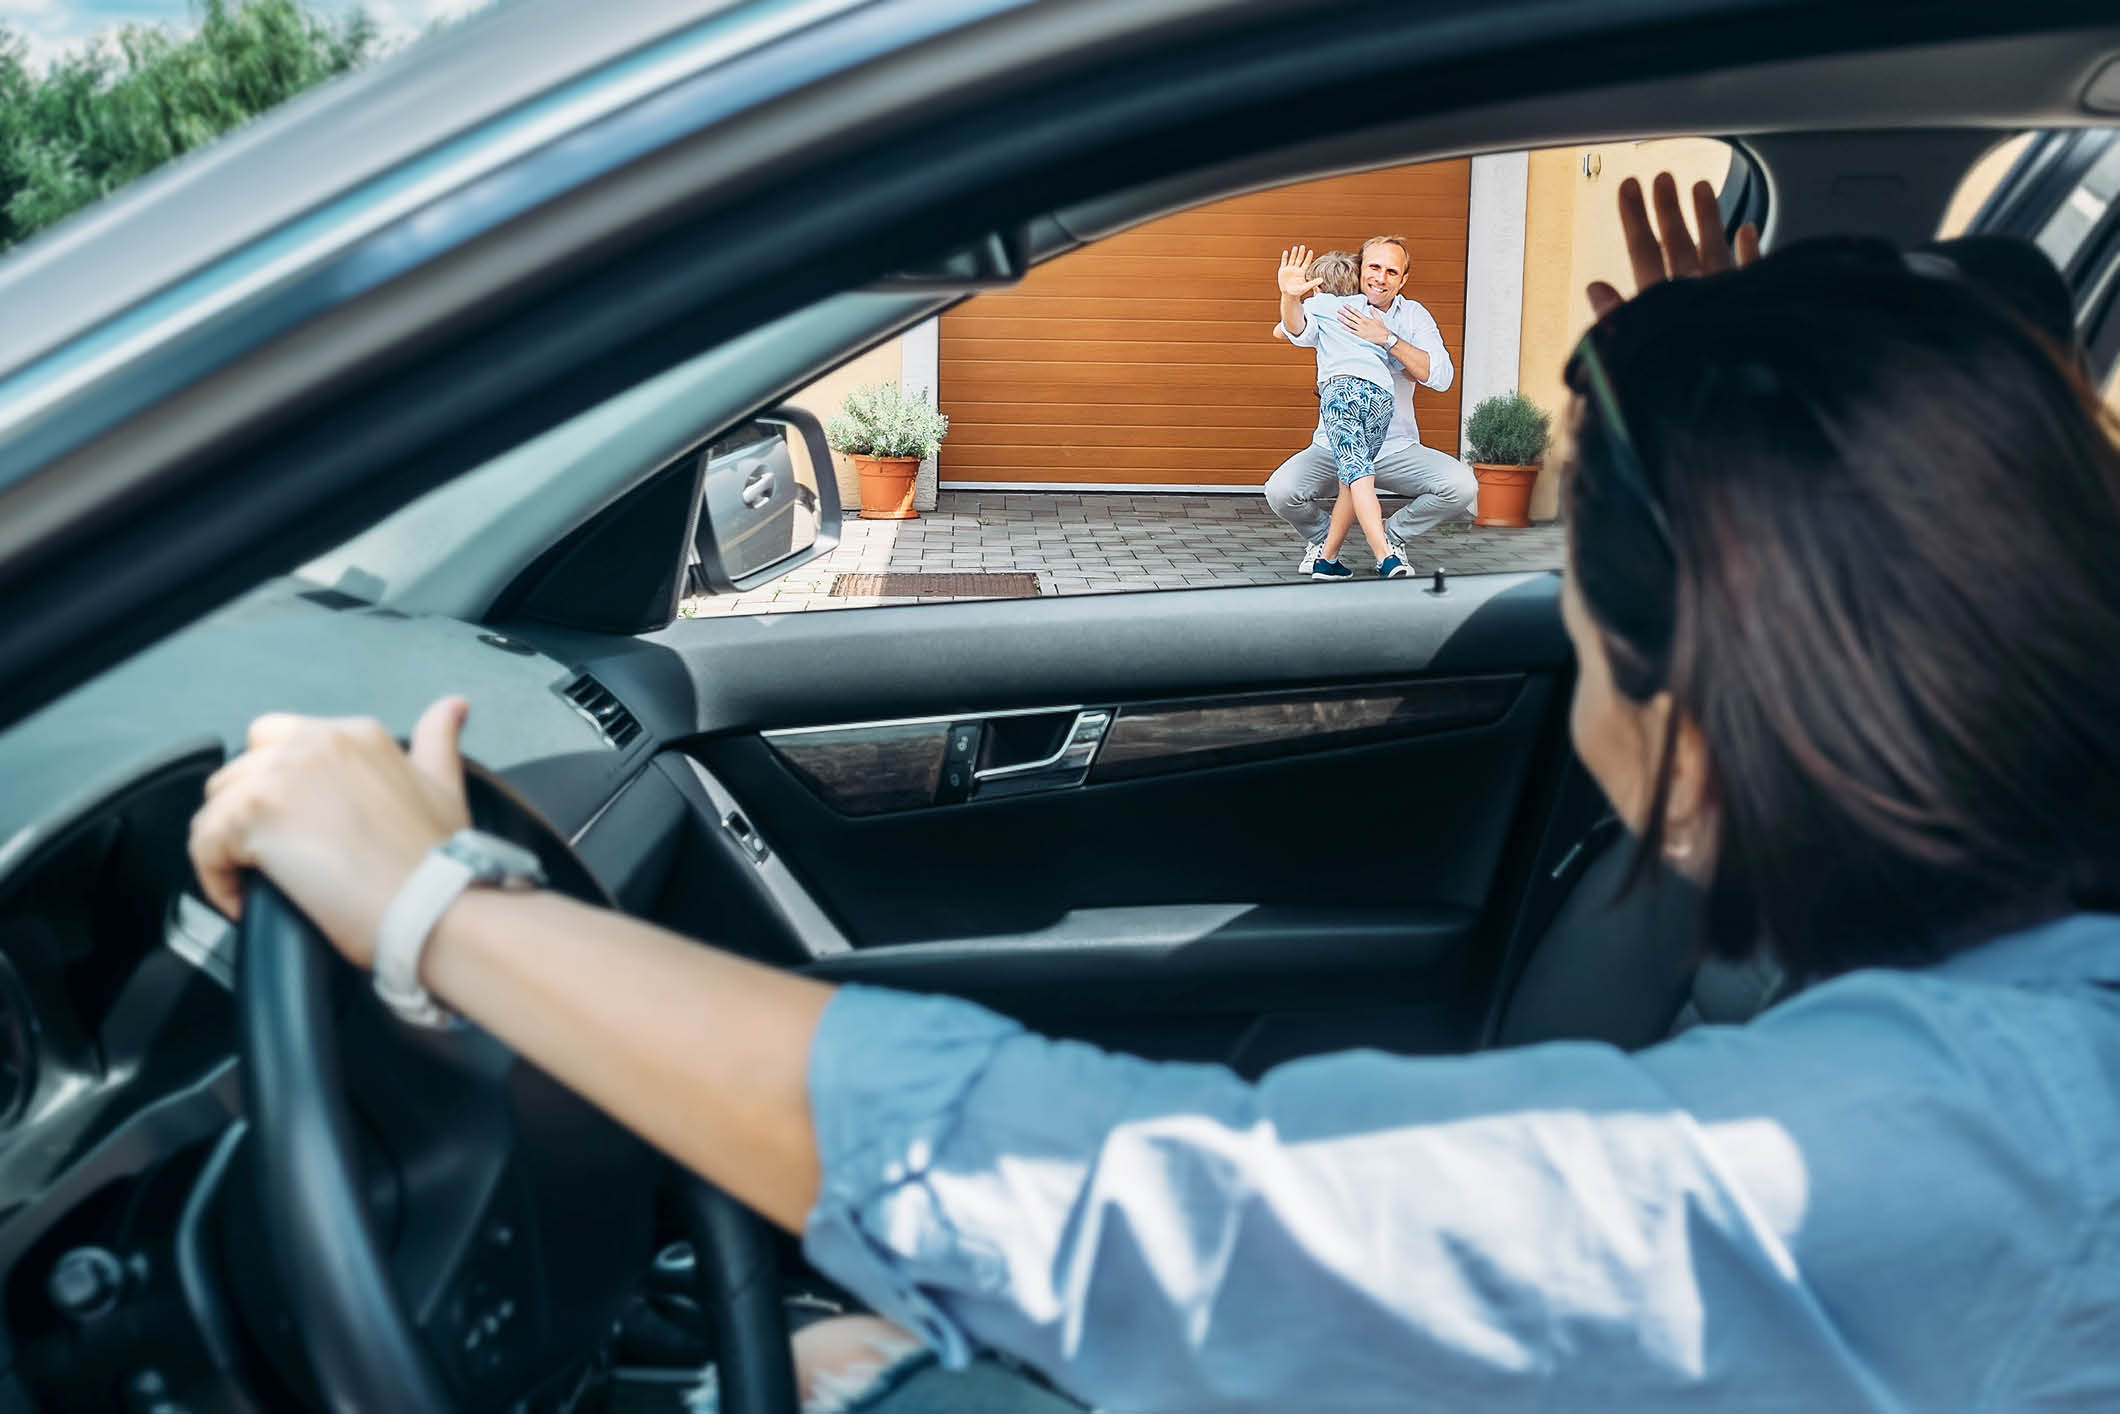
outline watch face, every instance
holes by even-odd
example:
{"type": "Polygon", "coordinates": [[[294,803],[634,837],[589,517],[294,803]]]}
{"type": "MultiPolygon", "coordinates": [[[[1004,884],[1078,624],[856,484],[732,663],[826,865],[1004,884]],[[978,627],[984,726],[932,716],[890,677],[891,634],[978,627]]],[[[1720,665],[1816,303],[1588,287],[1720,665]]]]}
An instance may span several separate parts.
{"type": "Polygon", "coordinates": [[[522,880],[543,881],[543,870],[537,856],[527,849],[508,841],[475,830],[463,830],[440,845],[442,851],[471,868],[476,879],[490,883],[522,880]]]}

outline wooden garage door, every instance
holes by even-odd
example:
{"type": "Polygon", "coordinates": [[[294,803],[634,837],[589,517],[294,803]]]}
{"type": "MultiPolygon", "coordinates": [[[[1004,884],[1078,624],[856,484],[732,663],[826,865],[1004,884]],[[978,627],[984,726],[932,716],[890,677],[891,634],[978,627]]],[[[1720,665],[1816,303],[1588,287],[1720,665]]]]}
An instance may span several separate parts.
{"type": "MultiPolygon", "coordinates": [[[[1043,264],[1013,289],[979,296],[941,317],[938,401],[953,422],[938,465],[943,483],[1255,486],[1311,436],[1316,419],[1315,356],[1270,336],[1277,312],[1274,276],[1279,253],[1292,242],[1352,249],[1367,235],[1389,232],[1408,236],[1412,247],[1406,294],[1435,316],[1454,362],[1462,360],[1469,162],[1459,159],[1322,180],[1236,198],[1155,221],[1043,264]]],[[[1455,453],[1461,425],[1456,385],[1443,394],[1419,390],[1416,405],[1425,443],[1455,453]]]]}

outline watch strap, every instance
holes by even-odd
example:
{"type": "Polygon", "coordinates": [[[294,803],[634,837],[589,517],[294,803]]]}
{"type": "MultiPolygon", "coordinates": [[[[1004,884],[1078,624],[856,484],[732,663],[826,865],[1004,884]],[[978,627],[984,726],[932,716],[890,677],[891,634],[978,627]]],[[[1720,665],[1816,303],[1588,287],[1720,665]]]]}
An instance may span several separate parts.
{"type": "Polygon", "coordinates": [[[452,1018],[419,982],[419,966],[426,944],[443,912],[476,879],[472,865],[438,848],[429,851],[393,897],[378,927],[373,958],[373,983],[376,993],[397,1016],[410,1023],[431,1028],[446,1027],[452,1018]]]}
{"type": "Polygon", "coordinates": [[[373,986],[380,999],[404,1021],[433,1029],[453,1025],[453,1017],[420,983],[419,970],[423,953],[441,916],[465,889],[475,884],[543,883],[544,877],[534,854],[510,843],[467,828],[430,849],[390,902],[378,927],[373,956],[373,986]]]}

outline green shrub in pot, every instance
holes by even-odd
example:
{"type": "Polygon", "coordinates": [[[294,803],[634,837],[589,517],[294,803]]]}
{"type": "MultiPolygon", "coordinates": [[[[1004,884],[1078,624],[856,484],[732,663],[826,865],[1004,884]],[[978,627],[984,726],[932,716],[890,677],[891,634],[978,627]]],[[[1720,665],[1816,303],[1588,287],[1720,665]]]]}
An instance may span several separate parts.
{"type": "Polygon", "coordinates": [[[1489,397],[1476,404],[1465,424],[1465,444],[1469,461],[1502,466],[1527,466],[1541,463],[1549,438],[1551,419],[1549,414],[1521,392],[1489,397]]]}
{"type": "Polygon", "coordinates": [[[1529,505],[1540,462],[1545,454],[1551,423],[1550,414],[1519,392],[1482,399],[1465,422],[1464,448],[1479,484],[1476,523],[1483,526],[1521,528],[1530,526],[1529,505]]]}
{"type": "Polygon", "coordinates": [[[846,396],[838,413],[826,422],[826,438],[833,449],[853,458],[860,486],[861,516],[866,519],[909,519],[918,516],[914,506],[916,476],[920,463],[936,455],[948,429],[949,419],[927,403],[925,389],[908,392],[895,381],[858,387],[846,396]]]}
{"type": "Polygon", "coordinates": [[[826,422],[826,436],[833,449],[855,456],[925,460],[935,456],[946,434],[950,420],[927,402],[925,388],[908,392],[896,381],[858,387],[845,396],[840,411],[826,422]]]}

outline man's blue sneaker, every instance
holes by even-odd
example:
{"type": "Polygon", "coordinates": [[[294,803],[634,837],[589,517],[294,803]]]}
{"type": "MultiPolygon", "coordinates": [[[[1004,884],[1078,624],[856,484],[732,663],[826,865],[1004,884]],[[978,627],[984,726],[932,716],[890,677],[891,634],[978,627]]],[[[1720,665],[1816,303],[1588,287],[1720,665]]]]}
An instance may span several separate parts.
{"type": "Polygon", "coordinates": [[[1327,581],[1344,580],[1353,578],[1353,571],[1337,560],[1326,559],[1321,554],[1312,566],[1310,573],[1314,580],[1327,581]]]}
{"type": "Polygon", "coordinates": [[[1413,572],[1398,554],[1390,554],[1377,565],[1377,572],[1380,579],[1410,578],[1413,572]]]}

